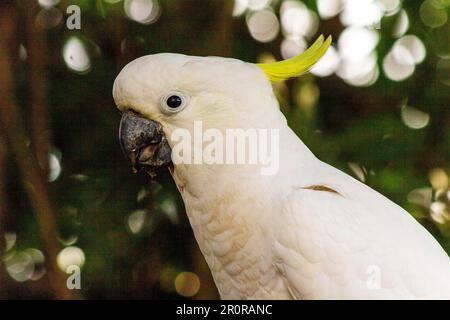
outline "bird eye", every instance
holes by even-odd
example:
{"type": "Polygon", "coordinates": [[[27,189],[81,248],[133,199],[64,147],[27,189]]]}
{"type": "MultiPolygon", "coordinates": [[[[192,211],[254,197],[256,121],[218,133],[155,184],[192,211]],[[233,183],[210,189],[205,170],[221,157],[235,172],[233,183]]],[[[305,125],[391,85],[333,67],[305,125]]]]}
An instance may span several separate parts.
{"type": "Polygon", "coordinates": [[[177,95],[172,95],[168,97],[166,103],[168,107],[173,109],[177,108],[181,106],[183,101],[181,97],[177,95]]]}
{"type": "Polygon", "coordinates": [[[162,97],[161,104],[162,111],[166,113],[176,113],[182,110],[187,105],[188,101],[188,96],[180,92],[174,91],[176,92],[171,92],[166,95],[162,97]]]}

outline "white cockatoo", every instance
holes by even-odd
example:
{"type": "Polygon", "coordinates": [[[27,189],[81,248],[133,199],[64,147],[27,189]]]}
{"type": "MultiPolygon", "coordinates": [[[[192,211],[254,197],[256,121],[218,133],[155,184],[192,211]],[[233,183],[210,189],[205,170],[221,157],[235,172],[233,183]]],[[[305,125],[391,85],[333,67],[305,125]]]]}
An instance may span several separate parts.
{"type": "Polygon", "coordinates": [[[144,56],[133,61],[123,68],[114,83],[113,94],[117,106],[123,113],[120,130],[121,145],[135,168],[144,168],[151,174],[156,167],[168,167],[183,199],[189,220],[200,248],[209,266],[221,297],[225,299],[427,299],[431,298],[450,299],[450,258],[433,237],[403,209],[366,185],[316,158],[288,126],[273,92],[271,82],[304,74],[326,51],[332,40],[320,37],[306,52],[289,60],[264,64],[253,64],[234,59],[215,57],[197,57],[166,53],[144,56]],[[174,162],[175,149],[179,149],[180,138],[184,133],[195,135],[195,123],[201,123],[203,132],[225,133],[228,129],[253,130],[260,132],[277,132],[273,149],[279,161],[273,173],[262,174],[263,162],[230,164],[218,161],[179,161],[193,158],[198,153],[199,145],[187,143],[174,162]]]}

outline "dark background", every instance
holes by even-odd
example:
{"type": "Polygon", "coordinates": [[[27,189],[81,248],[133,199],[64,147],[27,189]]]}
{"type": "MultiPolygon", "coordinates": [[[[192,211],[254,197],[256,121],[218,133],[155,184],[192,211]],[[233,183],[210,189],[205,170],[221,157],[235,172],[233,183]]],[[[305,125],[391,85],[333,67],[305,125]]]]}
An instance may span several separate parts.
{"type": "Polygon", "coordinates": [[[115,108],[111,93],[114,79],[124,64],[142,55],[163,52],[175,52],[196,55],[219,55],[255,62],[286,58],[299,52],[320,34],[333,36],[334,55],[329,53],[319,71],[275,86],[282,108],[291,126],[319,158],[360,179],[405,208],[437,238],[446,251],[450,253],[450,97],[450,25],[448,21],[450,0],[409,1],[377,0],[340,1],[222,0],[60,0],[2,0],[0,6],[0,191],[0,299],[58,298],[69,299],[143,298],[210,299],[218,296],[207,267],[195,241],[176,188],[168,173],[161,174],[153,181],[143,174],[132,174],[129,164],[121,152],[117,136],[120,114],[115,108]],[[81,266],[81,290],[67,290],[65,270],[70,265],[81,266]],[[81,8],[81,30],[68,30],[66,8],[73,3],[81,8]]]}

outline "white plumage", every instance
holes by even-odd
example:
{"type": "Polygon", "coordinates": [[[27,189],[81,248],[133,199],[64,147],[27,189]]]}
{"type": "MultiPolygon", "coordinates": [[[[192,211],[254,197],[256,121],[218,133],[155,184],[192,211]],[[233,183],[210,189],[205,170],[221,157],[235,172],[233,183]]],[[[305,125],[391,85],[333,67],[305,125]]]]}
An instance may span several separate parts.
{"type": "Polygon", "coordinates": [[[222,298],[229,299],[424,299],[433,298],[450,299],[450,259],[433,237],[404,210],[377,192],[342,172],[318,160],[289,128],[275,98],[269,81],[258,66],[232,59],[192,57],[172,54],[159,54],[140,58],[126,66],[117,78],[114,87],[114,99],[121,110],[131,109],[161,124],[172,147],[171,135],[176,128],[192,131],[194,121],[201,120],[205,129],[250,128],[280,129],[280,170],[273,176],[260,175],[259,166],[243,165],[175,165],[172,174],[183,198],[195,236],[209,266],[222,298]],[[172,90],[181,91],[190,96],[189,105],[180,113],[168,115],[161,111],[161,97],[172,90]]]}

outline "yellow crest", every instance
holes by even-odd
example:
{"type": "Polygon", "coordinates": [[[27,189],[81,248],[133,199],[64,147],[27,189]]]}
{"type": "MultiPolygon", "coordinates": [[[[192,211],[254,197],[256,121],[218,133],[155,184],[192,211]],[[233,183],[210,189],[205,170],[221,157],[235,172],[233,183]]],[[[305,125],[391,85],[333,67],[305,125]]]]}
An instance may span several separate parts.
{"type": "Polygon", "coordinates": [[[293,77],[297,77],[308,72],[311,67],[325,54],[331,43],[332,39],[330,35],[325,41],[322,34],[305,52],[289,59],[277,62],[257,64],[263,71],[269,79],[270,81],[274,82],[286,80],[293,77]]]}

